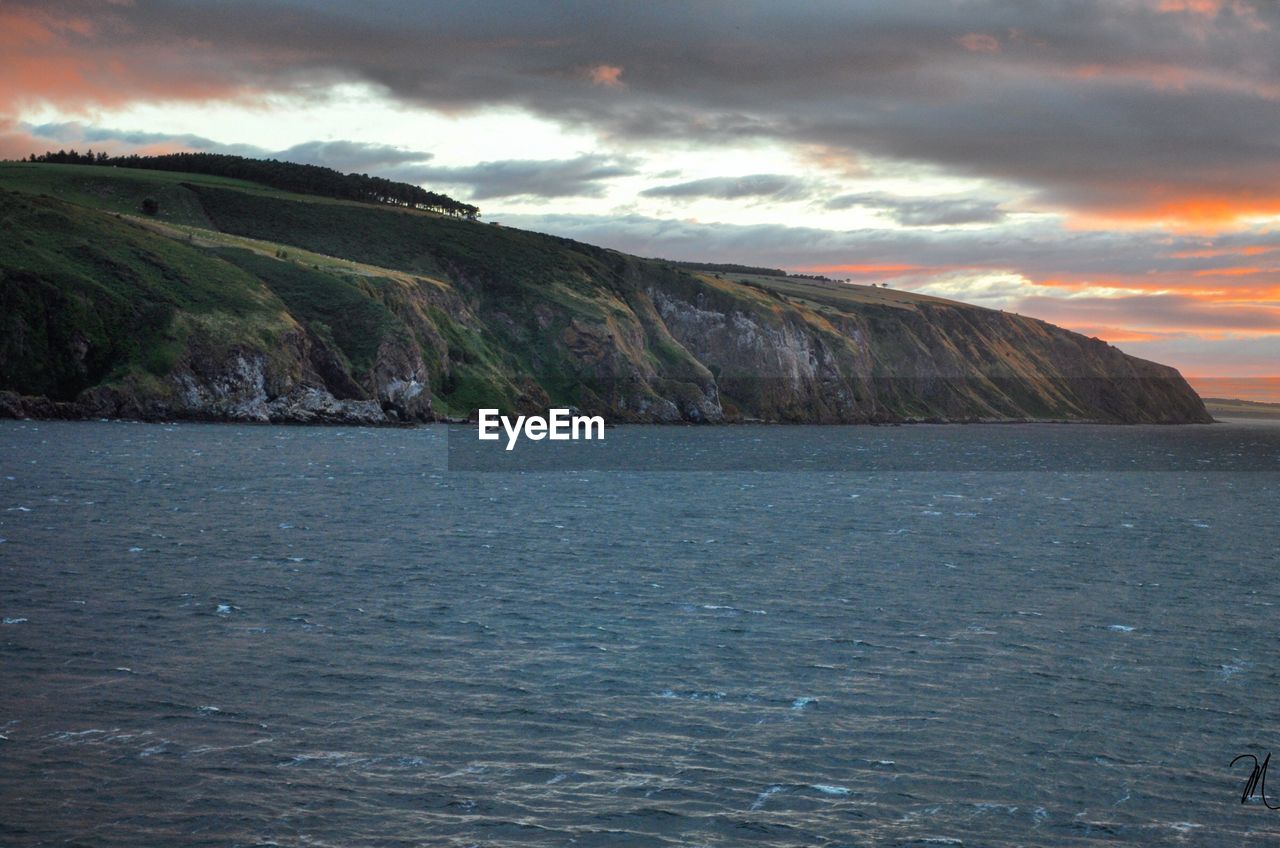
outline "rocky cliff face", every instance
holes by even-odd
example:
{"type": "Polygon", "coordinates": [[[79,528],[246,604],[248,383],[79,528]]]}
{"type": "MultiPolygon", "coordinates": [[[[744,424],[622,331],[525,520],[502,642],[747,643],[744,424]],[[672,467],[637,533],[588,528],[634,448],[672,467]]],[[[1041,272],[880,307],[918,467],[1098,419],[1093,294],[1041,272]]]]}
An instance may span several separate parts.
{"type": "Polygon", "coordinates": [[[868,305],[857,312],[817,314],[792,303],[767,311],[703,292],[677,294],[653,288],[649,293],[674,337],[717,375],[719,393],[736,413],[772,420],[856,423],[907,420],[982,420],[1039,419],[1163,423],[1206,420],[1201,403],[1175,369],[1130,357],[1111,346],[1032,319],[959,305],[924,301],[909,309],[868,305]]]}
{"type": "Polygon", "coordinates": [[[749,420],[826,423],[1035,419],[1181,423],[1210,421],[1199,398],[1173,369],[1127,356],[1111,346],[1032,319],[929,298],[862,288],[722,279],[551,237],[380,209],[274,199],[221,189],[191,191],[216,231],[175,230],[54,201],[0,192],[0,215],[10,236],[0,250],[0,415],[367,424],[405,423],[466,416],[482,405],[525,411],[568,405],[618,421],[712,423],[749,420]]]}
{"type": "Polygon", "coordinates": [[[145,420],[195,420],[261,423],[313,423],[363,425],[376,425],[433,420],[430,398],[426,385],[417,378],[426,376],[419,359],[416,364],[396,357],[380,361],[376,382],[366,391],[346,375],[329,369],[327,350],[309,345],[301,332],[289,340],[295,344],[270,356],[262,350],[242,347],[214,352],[199,349],[190,352],[161,379],[130,375],[116,382],[88,387],[70,401],[60,401],[0,390],[0,417],[41,418],[121,418],[145,420]]]}

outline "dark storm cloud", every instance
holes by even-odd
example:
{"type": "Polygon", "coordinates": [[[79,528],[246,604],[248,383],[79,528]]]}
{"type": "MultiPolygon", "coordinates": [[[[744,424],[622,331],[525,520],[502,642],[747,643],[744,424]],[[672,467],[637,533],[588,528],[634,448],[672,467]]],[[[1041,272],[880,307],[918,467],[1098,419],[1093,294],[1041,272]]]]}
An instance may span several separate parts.
{"type": "Polygon", "coordinates": [[[606,180],[634,174],[636,170],[628,160],[590,154],[564,160],[507,160],[483,162],[472,166],[450,168],[413,166],[390,170],[387,176],[416,183],[427,182],[468,187],[472,199],[522,196],[544,198],[577,196],[590,197],[603,195],[606,180]]]}
{"type": "Polygon", "coordinates": [[[830,209],[845,209],[858,206],[882,211],[898,223],[907,226],[930,226],[981,223],[997,223],[1007,216],[997,203],[987,200],[973,198],[923,197],[900,197],[879,193],[844,194],[829,200],[824,205],[830,209]]]}
{"type": "Polygon", "coordinates": [[[757,174],[738,177],[712,177],[674,184],[653,187],[640,192],[643,196],[683,199],[705,198],[726,199],[757,198],[779,200],[788,200],[802,198],[806,191],[806,183],[794,177],[774,174],[757,174]]]}
{"type": "Polygon", "coordinates": [[[472,4],[391,0],[342,6],[317,1],[207,3],[141,0],[134,5],[57,1],[4,7],[54,33],[10,54],[12,98],[120,100],[129,97],[207,97],[270,90],[316,93],[336,81],[366,81],[404,102],[449,110],[501,105],[522,107],[566,123],[588,126],[619,143],[653,138],[709,144],[758,138],[824,146],[850,154],[932,163],[954,173],[992,178],[1031,188],[1042,203],[1063,208],[1211,220],[1280,207],[1280,4],[1155,0],[1019,3],[985,0],[940,4],[929,0],[874,0],[862,4],[743,2],[613,4],[520,2],[472,4]]]}

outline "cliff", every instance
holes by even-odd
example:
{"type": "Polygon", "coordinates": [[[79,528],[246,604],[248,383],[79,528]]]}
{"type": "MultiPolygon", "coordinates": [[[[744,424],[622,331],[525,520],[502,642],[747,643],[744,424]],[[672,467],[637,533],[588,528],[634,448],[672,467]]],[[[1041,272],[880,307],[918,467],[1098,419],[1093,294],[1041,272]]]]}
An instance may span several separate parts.
{"type": "Polygon", "coordinates": [[[294,195],[220,178],[73,166],[0,164],[0,415],[357,423],[415,422],[470,415],[480,405],[527,412],[565,404],[621,422],[789,421],[826,423],[925,420],[1068,420],[1181,423],[1211,421],[1201,401],[1174,369],[1128,356],[1111,346],[1030,318],[902,292],[734,272],[700,271],[558,238],[424,213],[294,195]],[[158,201],[156,217],[138,214],[143,196],[158,201]]]}

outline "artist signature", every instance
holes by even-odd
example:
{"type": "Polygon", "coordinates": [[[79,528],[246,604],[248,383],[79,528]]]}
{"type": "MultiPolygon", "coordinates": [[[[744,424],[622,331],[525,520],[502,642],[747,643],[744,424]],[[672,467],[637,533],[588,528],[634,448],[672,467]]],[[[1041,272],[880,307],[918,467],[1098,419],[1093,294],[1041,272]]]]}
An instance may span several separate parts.
{"type": "Polygon", "coordinates": [[[1280,810],[1280,804],[1273,804],[1266,798],[1265,783],[1270,757],[1269,751],[1260,764],[1257,756],[1250,754],[1243,754],[1238,756],[1231,761],[1230,766],[1234,767],[1240,760],[1252,760],[1252,769],[1241,796],[1241,803],[1246,804],[1255,796],[1260,797],[1263,804],[1270,810],[1280,810]]]}

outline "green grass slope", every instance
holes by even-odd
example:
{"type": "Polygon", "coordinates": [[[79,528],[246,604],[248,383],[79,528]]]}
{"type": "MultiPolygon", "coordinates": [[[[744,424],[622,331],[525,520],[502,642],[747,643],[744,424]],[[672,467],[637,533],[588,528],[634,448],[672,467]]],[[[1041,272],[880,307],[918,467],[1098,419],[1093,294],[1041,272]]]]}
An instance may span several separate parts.
{"type": "Polygon", "coordinates": [[[193,331],[199,330],[207,341],[245,341],[269,348],[289,322],[283,304],[252,275],[199,249],[152,233],[123,219],[41,197],[27,197],[0,190],[0,386],[25,393],[69,401],[86,388],[138,372],[162,377],[171,370],[193,331]]]}

